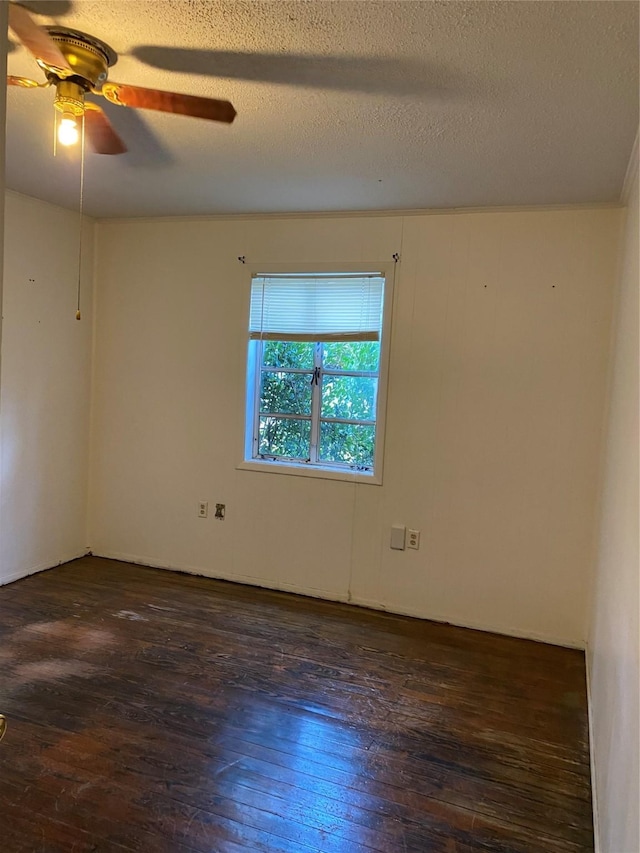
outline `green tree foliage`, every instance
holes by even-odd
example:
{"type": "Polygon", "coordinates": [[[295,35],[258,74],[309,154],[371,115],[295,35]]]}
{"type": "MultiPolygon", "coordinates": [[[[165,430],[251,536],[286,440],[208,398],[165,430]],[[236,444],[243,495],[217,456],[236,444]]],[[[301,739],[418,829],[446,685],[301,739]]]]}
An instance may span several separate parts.
{"type": "Polygon", "coordinates": [[[309,458],[311,421],[299,419],[282,419],[270,417],[260,417],[260,430],[259,453],[263,455],[305,460],[309,458]]]}
{"type": "Polygon", "coordinates": [[[314,366],[314,353],[315,345],[311,343],[284,341],[266,341],[263,345],[263,363],[265,367],[298,368],[312,371],[314,366]]]}
{"type": "MultiPolygon", "coordinates": [[[[335,375],[356,372],[377,373],[379,361],[379,342],[331,342],[320,345],[317,355],[322,364],[321,409],[319,457],[321,461],[368,467],[373,465],[376,427],[370,424],[344,424],[333,420],[375,421],[377,389],[378,381],[376,376],[335,375]]],[[[259,452],[264,455],[306,460],[310,454],[312,382],[316,346],[312,343],[268,341],[263,344],[260,398],[260,429],[259,452]],[[278,414],[301,415],[300,418],[282,418],[278,414]]]]}
{"type": "Polygon", "coordinates": [[[323,364],[326,369],[345,371],[369,371],[378,372],[380,346],[378,342],[371,342],[349,342],[343,343],[333,342],[323,344],[323,364]]]}
{"type": "Polygon", "coordinates": [[[328,462],[346,463],[350,465],[369,467],[373,466],[374,452],[375,428],[371,426],[337,423],[322,421],[320,431],[320,460],[328,462]]]}
{"type": "Polygon", "coordinates": [[[367,377],[337,376],[324,374],[322,386],[322,399],[321,418],[336,418],[354,420],[375,420],[377,380],[367,377]]]}
{"type": "Polygon", "coordinates": [[[261,401],[261,412],[268,413],[281,413],[307,415],[311,415],[311,405],[312,389],[311,385],[312,373],[291,373],[271,371],[263,371],[262,376],[261,401]]]}

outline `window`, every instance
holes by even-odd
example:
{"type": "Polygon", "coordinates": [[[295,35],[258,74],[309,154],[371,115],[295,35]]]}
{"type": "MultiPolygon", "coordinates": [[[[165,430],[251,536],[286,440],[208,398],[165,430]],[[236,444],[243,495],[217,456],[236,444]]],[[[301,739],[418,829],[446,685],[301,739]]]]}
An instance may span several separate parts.
{"type": "Polygon", "coordinates": [[[354,477],[379,481],[381,457],[383,398],[385,274],[379,272],[259,274],[252,275],[250,307],[245,462],[297,473],[354,477]]]}

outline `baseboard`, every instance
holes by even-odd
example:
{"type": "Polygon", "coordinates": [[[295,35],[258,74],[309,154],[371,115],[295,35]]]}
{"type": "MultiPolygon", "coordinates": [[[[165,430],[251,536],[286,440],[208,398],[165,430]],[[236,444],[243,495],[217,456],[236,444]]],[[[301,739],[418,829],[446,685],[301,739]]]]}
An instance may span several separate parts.
{"type": "Polygon", "coordinates": [[[593,828],[594,836],[594,853],[602,853],[602,849],[600,841],[599,816],[597,794],[595,756],[594,727],[592,713],[592,703],[589,650],[587,645],[585,659],[587,698],[588,726],[590,766],[592,801],[593,828]]]}
{"type": "Polygon", "coordinates": [[[421,611],[416,608],[390,607],[378,601],[354,596],[350,596],[350,602],[368,608],[405,615],[460,627],[522,639],[526,639],[583,651],[585,647],[583,642],[567,638],[536,632],[523,630],[510,626],[506,627],[480,621],[455,619],[442,614],[421,611]]]}
{"type": "Polygon", "coordinates": [[[160,561],[153,557],[106,550],[96,551],[91,552],[97,556],[150,567],[193,574],[205,577],[250,585],[272,590],[289,592],[341,603],[346,603],[380,611],[422,619],[501,635],[547,643],[563,647],[584,650],[584,643],[572,639],[519,630],[513,627],[497,626],[489,623],[461,620],[453,620],[445,615],[426,612],[417,608],[391,607],[377,600],[354,596],[347,592],[342,595],[333,591],[283,582],[272,582],[266,583],[262,578],[234,573],[208,572],[201,567],[160,561]]]}
{"type": "Polygon", "coordinates": [[[20,570],[9,575],[0,578],[0,586],[6,585],[13,582],[36,573],[47,570],[79,558],[85,556],[88,552],[87,548],[81,551],[69,554],[52,561],[47,561],[32,567],[20,570]]]}
{"type": "Polygon", "coordinates": [[[209,572],[201,566],[192,566],[188,564],[168,563],[153,557],[136,555],[106,550],[92,550],[92,556],[107,558],[138,565],[171,571],[197,575],[203,577],[249,585],[268,590],[288,592],[340,603],[349,603],[349,597],[347,593],[341,595],[328,590],[283,582],[266,582],[262,579],[254,576],[233,573],[209,572]]]}

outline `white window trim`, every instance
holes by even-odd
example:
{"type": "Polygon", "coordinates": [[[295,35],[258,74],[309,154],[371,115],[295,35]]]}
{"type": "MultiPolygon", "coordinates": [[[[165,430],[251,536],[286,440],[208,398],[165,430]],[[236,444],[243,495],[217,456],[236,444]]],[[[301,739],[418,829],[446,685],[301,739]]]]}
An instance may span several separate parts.
{"type": "Polygon", "coordinates": [[[392,313],[394,302],[394,290],[395,262],[377,262],[351,263],[285,264],[243,264],[244,280],[243,318],[244,328],[242,340],[244,369],[243,373],[244,389],[240,431],[241,445],[239,454],[241,461],[236,466],[236,470],[346,481],[382,486],[388,390],[392,313]],[[339,467],[333,468],[326,466],[311,467],[295,462],[261,460],[252,458],[253,448],[253,403],[255,391],[250,391],[251,380],[255,373],[255,361],[249,358],[248,322],[252,277],[257,274],[314,273],[379,273],[385,276],[385,282],[381,336],[376,422],[376,438],[374,462],[374,473],[360,472],[339,467]]]}

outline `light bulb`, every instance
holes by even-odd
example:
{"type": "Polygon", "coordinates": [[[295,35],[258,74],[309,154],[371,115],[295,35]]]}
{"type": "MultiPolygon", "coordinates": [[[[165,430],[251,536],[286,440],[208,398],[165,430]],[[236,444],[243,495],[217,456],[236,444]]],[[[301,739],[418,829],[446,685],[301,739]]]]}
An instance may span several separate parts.
{"type": "Polygon", "coordinates": [[[71,113],[64,113],[60,121],[58,128],[58,140],[62,145],[69,146],[76,144],[79,138],[76,119],[71,113]]]}

